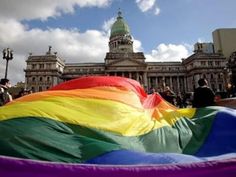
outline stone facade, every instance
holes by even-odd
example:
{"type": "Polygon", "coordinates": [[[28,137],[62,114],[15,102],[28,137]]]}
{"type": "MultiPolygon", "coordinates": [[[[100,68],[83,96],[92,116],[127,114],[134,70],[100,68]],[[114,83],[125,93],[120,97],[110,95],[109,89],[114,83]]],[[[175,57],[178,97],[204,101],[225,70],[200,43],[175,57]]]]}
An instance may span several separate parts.
{"type": "Polygon", "coordinates": [[[54,86],[63,81],[61,76],[64,71],[65,64],[62,59],[59,58],[56,53],[51,54],[51,47],[49,47],[49,51],[44,55],[38,56],[33,56],[31,53],[26,61],[27,65],[27,66],[25,70],[25,81],[27,89],[30,89],[34,92],[42,91],[46,90],[51,87],[54,86]]]}
{"type": "Polygon", "coordinates": [[[230,83],[232,84],[227,86],[228,88],[232,87],[233,91],[232,89],[232,92],[236,93],[236,51],[234,52],[233,52],[229,58],[228,67],[230,76],[226,78],[231,80],[228,81],[228,83],[230,83]]]}
{"type": "Polygon", "coordinates": [[[220,54],[214,53],[207,53],[197,52],[190,56],[182,62],[182,63],[186,69],[186,74],[185,72],[186,80],[186,86],[188,91],[192,91],[198,86],[197,81],[201,78],[206,78],[208,81],[209,86],[215,91],[226,91],[225,84],[226,81],[224,77],[224,69],[226,66],[227,62],[224,56],[220,54]]]}
{"type": "Polygon", "coordinates": [[[185,59],[180,62],[146,62],[144,54],[141,52],[133,52],[133,43],[128,26],[119,12],[118,15],[117,20],[112,26],[109,44],[109,51],[106,55],[103,63],[64,63],[62,59],[58,58],[56,54],[52,54],[50,47],[46,55],[38,56],[34,56],[30,55],[26,61],[27,67],[25,70],[26,75],[25,76],[27,88],[32,89],[35,91],[42,91],[63,81],[84,76],[99,75],[105,75],[120,76],[134,79],[140,82],[145,89],[154,88],[158,91],[162,91],[164,87],[168,85],[175,93],[182,92],[182,93],[191,92],[196,88],[198,79],[203,77],[207,78],[210,85],[215,91],[225,91],[226,82],[224,69],[227,62],[224,56],[219,53],[204,52],[203,50],[195,50],[194,54],[185,59]]]}
{"type": "Polygon", "coordinates": [[[215,49],[214,51],[214,44],[212,43],[200,43],[198,42],[194,44],[194,52],[199,51],[197,52],[208,53],[214,53],[215,49]]]}
{"type": "Polygon", "coordinates": [[[47,90],[50,87],[67,80],[84,76],[99,75],[109,75],[126,77],[134,79],[140,82],[145,88],[149,88],[153,87],[160,91],[162,90],[164,86],[170,86],[174,92],[192,92],[197,86],[197,82],[199,78],[203,77],[207,78],[211,87],[216,91],[225,91],[226,80],[224,76],[225,72],[224,72],[227,61],[222,55],[214,53],[209,54],[197,52],[180,62],[146,62],[139,58],[144,58],[143,53],[124,54],[110,53],[106,53],[105,63],[83,63],[77,64],[71,63],[65,63],[59,58],[55,54],[38,56],[29,56],[27,60],[27,67],[25,71],[26,82],[27,88],[37,91],[47,90]],[[106,61],[110,59],[116,61],[106,61]],[[115,58],[120,58],[116,60],[115,58]]]}

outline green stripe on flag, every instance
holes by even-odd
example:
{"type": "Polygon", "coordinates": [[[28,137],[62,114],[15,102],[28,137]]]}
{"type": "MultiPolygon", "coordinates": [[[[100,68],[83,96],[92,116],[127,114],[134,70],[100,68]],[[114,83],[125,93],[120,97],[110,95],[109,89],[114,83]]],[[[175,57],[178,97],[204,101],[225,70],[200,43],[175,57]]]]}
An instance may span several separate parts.
{"type": "Polygon", "coordinates": [[[199,110],[193,119],[181,118],[171,127],[167,126],[154,130],[144,135],[138,136],[124,136],[101,130],[60,122],[52,119],[33,117],[25,117],[0,121],[0,154],[3,155],[41,160],[80,163],[103,154],[114,150],[125,149],[137,151],[158,153],[159,152],[169,152],[193,154],[199,149],[206,138],[210,130],[210,128],[216,112],[210,109],[199,109],[199,110]]]}

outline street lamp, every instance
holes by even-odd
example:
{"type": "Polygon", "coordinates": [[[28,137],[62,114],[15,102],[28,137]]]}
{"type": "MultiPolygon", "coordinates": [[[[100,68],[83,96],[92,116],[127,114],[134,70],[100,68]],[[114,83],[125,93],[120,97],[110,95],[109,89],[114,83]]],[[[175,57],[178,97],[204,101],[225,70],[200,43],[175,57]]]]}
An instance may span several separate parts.
{"type": "Polygon", "coordinates": [[[5,76],[5,80],[7,78],[8,66],[8,61],[13,59],[13,50],[9,49],[11,48],[9,48],[3,49],[3,53],[2,51],[3,55],[3,59],[6,59],[6,63],[5,76]]]}

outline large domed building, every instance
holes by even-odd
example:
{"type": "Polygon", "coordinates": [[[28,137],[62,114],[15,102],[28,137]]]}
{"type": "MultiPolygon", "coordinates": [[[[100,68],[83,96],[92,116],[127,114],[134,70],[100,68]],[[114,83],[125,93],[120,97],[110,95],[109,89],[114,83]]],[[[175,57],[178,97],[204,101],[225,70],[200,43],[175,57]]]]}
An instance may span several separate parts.
{"type": "Polygon", "coordinates": [[[112,26],[111,30],[109,46],[110,52],[117,53],[133,52],[133,43],[128,24],[125,22],[122,16],[121,12],[118,12],[118,16],[116,21],[115,22],[112,26]]]}
{"type": "MultiPolygon", "coordinates": [[[[26,61],[27,65],[25,72],[26,87],[35,91],[43,91],[63,81],[64,81],[83,76],[92,75],[105,75],[120,76],[134,79],[138,81],[147,89],[152,88],[156,88],[157,91],[161,91],[167,85],[176,93],[183,92],[181,93],[192,92],[197,86],[197,82],[199,78],[204,77],[208,79],[211,87],[215,90],[224,91],[226,82],[223,71],[226,64],[226,60],[222,54],[213,52],[205,51],[203,45],[199,43],[196,44],[194,54],[185,59],[181,62],[146,62],[143,52],[133,52],[133,42],[129,26],[125,21],[120,11],[119,10],[117,18],[113,25],[112,25],[109,42],[109,51],[107,52],[103,63],[65,63],[62,58],[59,58],[56,53],[51,52],[51,46],[45,55],[38,56],[30,55],[26,61]]],[[[214,44],[209,43],[208,47],[214,44]]]]}

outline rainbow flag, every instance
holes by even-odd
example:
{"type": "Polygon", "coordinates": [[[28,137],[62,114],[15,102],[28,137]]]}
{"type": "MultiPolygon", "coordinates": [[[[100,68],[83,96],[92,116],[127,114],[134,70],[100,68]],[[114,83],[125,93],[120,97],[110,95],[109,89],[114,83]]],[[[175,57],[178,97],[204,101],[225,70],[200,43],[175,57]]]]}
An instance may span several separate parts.
{"type": "Polygon", "coordinates": [[[96,76],[92,77],[83,77],[60,84],[47,91],[31,94],[20,98],[0,108],[0,176],[20,176],[29,177],[33,176],[48,177],[103,176],[116,177],[132,175],[141,177],[152,176],[174,177],[179,176],[183,177],[220,176],[236,176],[236,111],[222,107],[190,108],[179,109],[168,103],[158,94],[147,95],[139,83],[133,80],[121,77],[96,76]]]}

